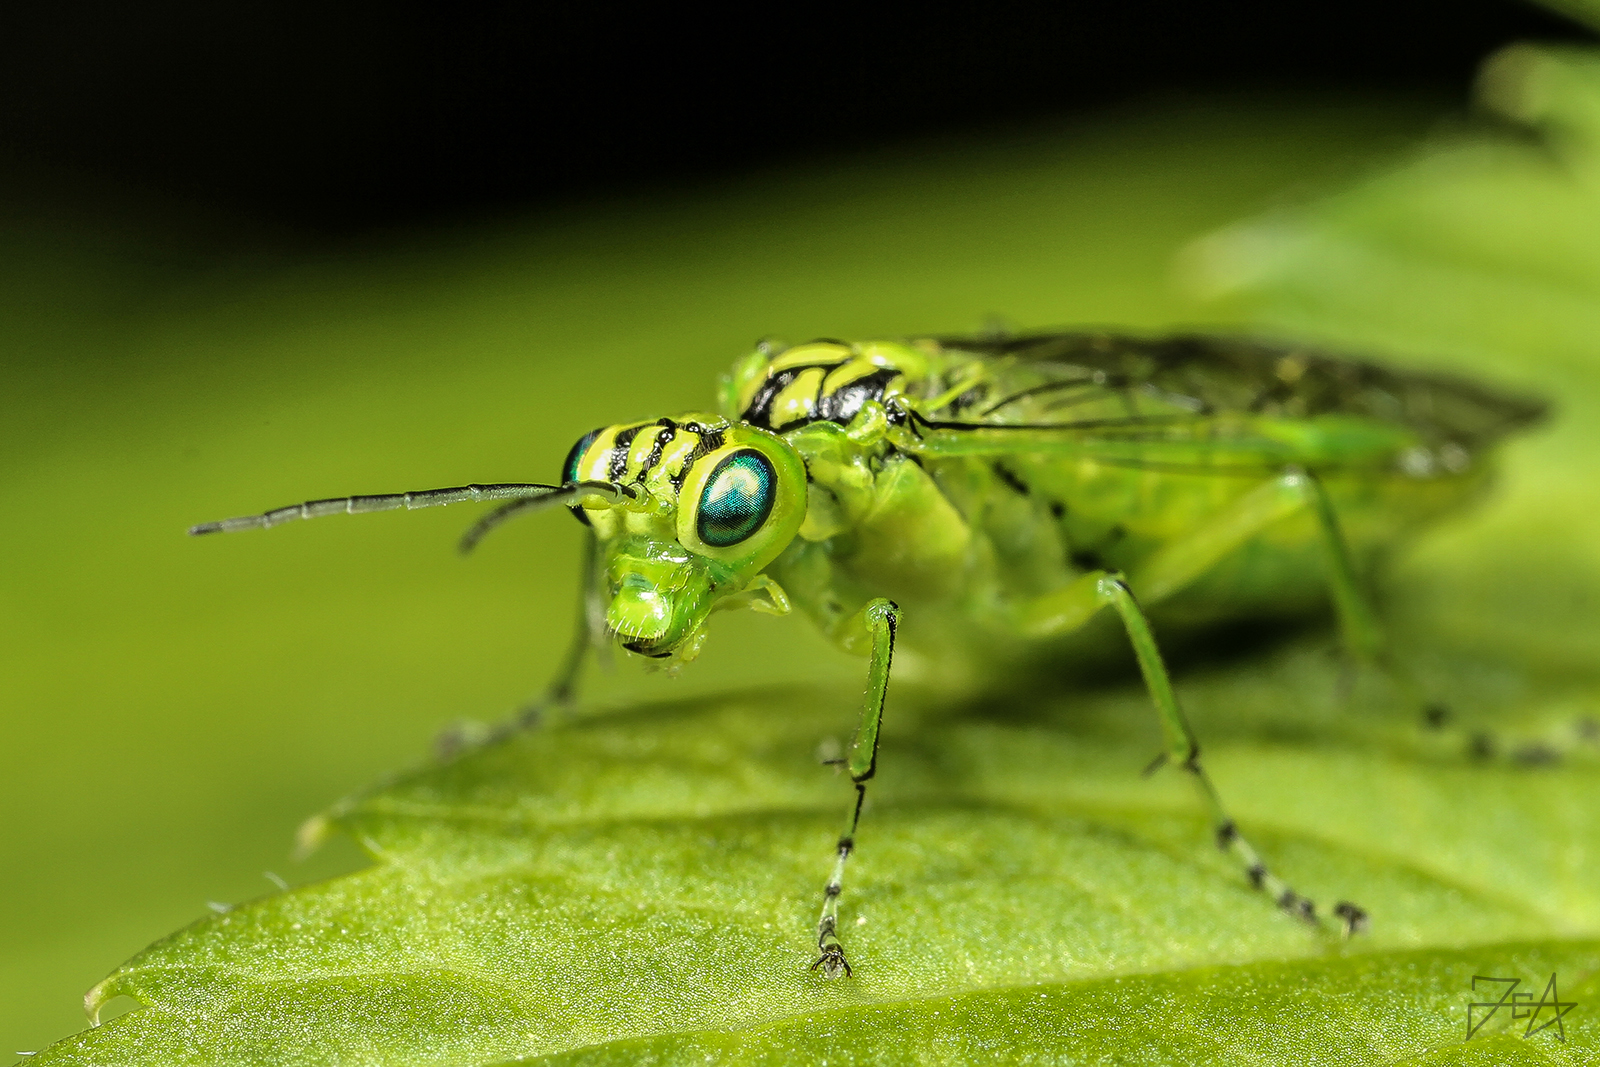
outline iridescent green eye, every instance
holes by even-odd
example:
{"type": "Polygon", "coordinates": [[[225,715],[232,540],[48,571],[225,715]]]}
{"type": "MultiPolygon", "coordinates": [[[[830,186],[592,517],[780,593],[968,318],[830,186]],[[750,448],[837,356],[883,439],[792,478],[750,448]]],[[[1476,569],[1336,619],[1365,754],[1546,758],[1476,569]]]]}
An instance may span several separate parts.
{"type": "Polygon", "coordinates": [[[728,547],[742,542],[759,530],[772,511],[777,495],[776,475],[770,460],[760,452],[752,449],[743,449],[730,454],[719,462],[706,483],[699,502],[695,530],[703,544],[717,548],[728,547]]]}
{"type": "Polygon", "coordinates": [[[587,433],[574,444],[567,455],[562,468],[562,483],[570,482],[578,480],[578,466],[584,454],[602,430],[596,429],[587,433]]]}
{"type": "MultiPolygon", "coordinates": [[[[582,457],[602,430],[596,429],[586,434],[576,442],[567,455],[562,468],[562,484],[578,481],[578,467],[582,457]]],[[[589,525],[589,519],[581,507],[573,506],[569,509],[585,525],[589,525]]]]}

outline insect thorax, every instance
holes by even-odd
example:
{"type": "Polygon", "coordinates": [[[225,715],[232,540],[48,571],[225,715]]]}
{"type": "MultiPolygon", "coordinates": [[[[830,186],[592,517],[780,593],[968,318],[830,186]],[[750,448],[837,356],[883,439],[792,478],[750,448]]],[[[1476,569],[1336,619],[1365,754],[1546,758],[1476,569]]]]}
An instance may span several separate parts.
{"type": "Polygon", "coordinates": [[[939,356],[936,348],[921,349],[911,344],[880,341],[856,343],[817,341],[781,350],[763,345],[736,368],[731,387],[734,410],[743,422],[780,433],[817,420],[844,425],[850,423],[868,402],[882,402],[891,396],[918,393],[935,372],[939,356]]]}

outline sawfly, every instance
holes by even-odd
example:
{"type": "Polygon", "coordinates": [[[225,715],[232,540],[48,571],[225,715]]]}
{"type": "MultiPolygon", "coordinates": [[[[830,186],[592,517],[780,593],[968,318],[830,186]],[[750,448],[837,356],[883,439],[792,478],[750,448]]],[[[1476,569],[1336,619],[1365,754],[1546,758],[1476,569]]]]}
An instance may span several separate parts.
{"type": "MultiPolygon", "coordinates": [[[[1541,418],[1545,406],[1456,378],[1400,372],[1295,346],[1203,334],[1147,338],[1075,331],[1032,335],[758,344],[722,381],[718,410],[598,427],[573,444],[556,483],[493,484],[316,501],[192,527],[193,535],[267,527],[300,518],[498,500],[464,537],[465,548],[511,517],[561,504],[587,528],[579,632],[549,697],[570,701],[587,651],[605,639],[636,655],[681,665],[701,650],[713,611],[745,609],[784,614],[796,606],[842,648],[867,657],[867,691],[855,737],[841,759],[855,788],[823,894],[814,967],[830,978],[851,973],[839,934],[838,905],[878,747],[896,642],[940,656],[1006,657],[1070,639],[1103,611],[1120,620],[1160,719],[1165,760],[1193,783],[1213,822],[1217,842],[1284,911],[1318,924],[1317,908],[1269,867],[1226,812],[1172,686],[1146,612],[1200,626],[1253,616],[1305,613],[1332,604],[1346,648],[1358,658],[1382,662],[1385,638],[1364,589],[1374,561],[1420,526],[1480,495],[1496,443],[1541,418]]],[[[1342,901],[1332,910],[1348,935],[1367,922],[1359,906],[1342,901]]]]}

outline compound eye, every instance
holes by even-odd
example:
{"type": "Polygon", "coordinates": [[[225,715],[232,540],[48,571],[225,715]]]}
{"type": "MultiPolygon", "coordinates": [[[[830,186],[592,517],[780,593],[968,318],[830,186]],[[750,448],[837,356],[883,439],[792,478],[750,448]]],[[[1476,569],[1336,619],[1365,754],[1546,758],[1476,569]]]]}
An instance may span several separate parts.
{"type": "Polygon", "coordinates": [[[773,466],[766,456],[754,449],[742,449],[731,454],[720,461],[705,484],[699,503],[695,530],[703,544],[717,548],[729,547],[747,539],[760,529],[773,509],[777,493],[777,480],[773,466]]]}
{"type": "MultiPolygon", "coordinates": [[[[570,483],[578,480],[578,468],[583,456],[602,430],[596,429],[587,433],[574,444],[567,455],[562,468],[562,484],[570,483]]],[[[584,525],[589,525],[589,520],[582,507],[573,506],[569,509],[584,525]]]]}
{"type": "Polygon", "coordinates": [[[602,429],[596,429],[590,431],[578,440],[569,451],[563,464],[562,473],[562,482],[566,483],[578,480],[578,466],[584,454],[600,433],[602,429]]]}

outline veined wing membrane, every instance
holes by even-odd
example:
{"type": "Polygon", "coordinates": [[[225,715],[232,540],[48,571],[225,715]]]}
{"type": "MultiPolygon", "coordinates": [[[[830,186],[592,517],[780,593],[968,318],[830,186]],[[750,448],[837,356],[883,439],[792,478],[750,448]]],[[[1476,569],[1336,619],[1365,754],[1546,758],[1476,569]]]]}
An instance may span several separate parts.
{"type": "Polygon", "coordinates": [[[1027,453],[1079,458],[1110,465],[1165,471],[1222,474],[1259,474],[1297,465],[1317,470],[1398,470],[1401,455],[1418,440],[1404,428],[1347,416],[1292,420],[1233,414],[1142,416],[1054,423],[1011,423],[934,420],[911,410],[895,436],[896,447],[908,453],[935,458],[966,456],[1012,456],[1027,453]]]}
{"type": "Polygon", "coordinates": [[[1468,450],[1478,450],[1542,418],[1547,407],[1540,401],[1500,393],[1449,375],[1400,372],[1365,361],[1330,356],[1305,346],[1215,335],[1138,336],[1076,332],[1025,335],[1005,338],[940,338],[937,342],[945,351],[975,355],[995,368],[991,388],[968,407],[974,420],[1007,419],[1048,424],[1060,413],[1073,417],[1114,412],[1130,416],[1186,412],[1199,415],[1255,415],[1270,419],[1301,420],[1344,415],[1408,430],[1422,443],[1436,447],[1449,443],[1468,450]]]}

